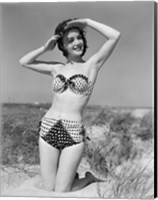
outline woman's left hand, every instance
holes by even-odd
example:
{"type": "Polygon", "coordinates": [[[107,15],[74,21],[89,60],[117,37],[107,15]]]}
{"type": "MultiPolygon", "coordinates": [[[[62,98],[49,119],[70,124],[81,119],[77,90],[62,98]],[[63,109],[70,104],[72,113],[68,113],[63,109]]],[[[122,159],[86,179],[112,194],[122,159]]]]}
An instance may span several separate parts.
{"type": "Polygon", "coordinates": [[[69,28],[76,26],[74,25],[81,27],[82,29],[86,28],[88,19],[76,19],[72,20],[68,22],[67,23],[66,28],[65,26],[66,29],[69,28]]]}

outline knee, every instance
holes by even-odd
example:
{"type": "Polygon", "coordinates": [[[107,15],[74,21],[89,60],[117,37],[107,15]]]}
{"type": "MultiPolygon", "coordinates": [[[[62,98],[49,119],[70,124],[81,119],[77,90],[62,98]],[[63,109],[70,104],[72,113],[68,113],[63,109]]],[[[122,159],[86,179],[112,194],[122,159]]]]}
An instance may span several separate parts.
{"type": "Polygon", "coordinates": [[[50,183],[43,183],[43,186],[46,191],[53,191],[54,189],[54,185],[50,183]]]}

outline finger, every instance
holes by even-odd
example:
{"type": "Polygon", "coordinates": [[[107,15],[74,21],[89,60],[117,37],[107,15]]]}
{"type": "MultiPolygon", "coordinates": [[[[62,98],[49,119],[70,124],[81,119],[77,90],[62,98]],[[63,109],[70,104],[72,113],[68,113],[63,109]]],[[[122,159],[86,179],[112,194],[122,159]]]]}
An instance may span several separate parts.
{"type": "Polygon", "coordinates": [[[77,26],[82,28],[86,25],[82,22],[80,21],[75,21],[73,22],[72,22],[68,24],[67,24],[66,28],[73,26],[77,26]]]}
{"type": "Polygon", "coordinates": [[[78,22],[82,22],[82,20],[80,19],[76,19],[72,20],[68,22],[67,23],[67,24],[72,23],[78,22]]]}
{"type": "Polygon", "coordinates": [[[54,35],[56,39],[57,38],[60,38],[62,36],[58,35],[54,35]]]}
{"type": "Polygon", "coordinates": [[[50,39],[50,41],[59,39],[61,36],[59,35],[53,35],[50,39]]]}
{"type": "Polygon", "coordinates": [[[68,24],[65,26],[65,30],[66,29],[76,26],[81,27],[83,26],[78,23],[70,23],[72,24],[68,24]]]}
{"type": "Polygon", "coordinates": [[[74,24],[78,22],[74,21],[70,21],[72,22],[68,22],[66,26],[69,26],[74,24]]]}

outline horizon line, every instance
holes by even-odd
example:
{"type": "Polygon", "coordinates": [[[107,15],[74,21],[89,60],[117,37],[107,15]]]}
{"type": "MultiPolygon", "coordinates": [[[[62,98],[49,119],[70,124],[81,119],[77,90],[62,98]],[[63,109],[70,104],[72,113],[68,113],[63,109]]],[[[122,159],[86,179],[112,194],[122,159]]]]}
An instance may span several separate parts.
{"type": "MultiPolygon", "coordinates": [[[[104,104],[106,105],[100,104],[88,104],[87,107],[90,106],[94,106],[94,107],[96,106],[105,107],[103,106],[108,107],[113,107],[128,108],[144,108],[148,109],[146,108],[150,109],[148,108],[152,109],[155,107],[153,106],[138,106],[140,105],[136,106],[124,105],[125,106],[119,105],[112,105],[104,104]]],[[[18,105],[22,104],[26,104],[24,105],[28,104],[28,105],[30,104],[36,106],[38,106],[42,104],[50,104],[51,106],[51,102],[1,102],[1,104],[2,106],[6,104],[14,104],[12,105],[17,104],[15,105],[20,104],[18,105]]]]}

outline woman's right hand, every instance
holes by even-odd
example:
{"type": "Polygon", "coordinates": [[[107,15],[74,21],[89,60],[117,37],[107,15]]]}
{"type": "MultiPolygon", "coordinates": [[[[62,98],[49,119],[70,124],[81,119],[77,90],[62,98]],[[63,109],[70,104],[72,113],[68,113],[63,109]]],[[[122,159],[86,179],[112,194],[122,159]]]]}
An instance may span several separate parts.
{"type": "Polygon", "coordinates": [[[45,51],[50,51],[54,49],[56,45],[57,41],[60,37],[59,35],[53,35],[53,37],[51,38],[45,43],[44,48],[45,51]]]}

